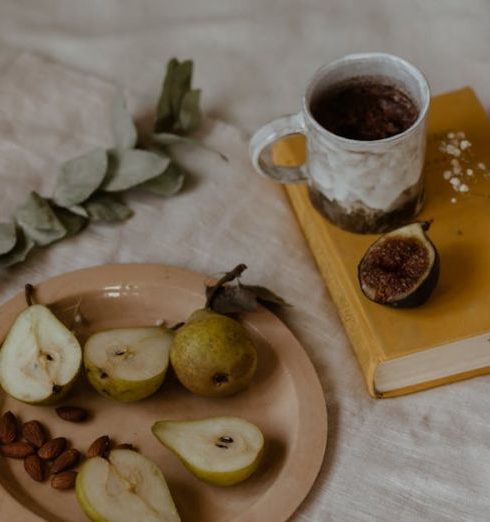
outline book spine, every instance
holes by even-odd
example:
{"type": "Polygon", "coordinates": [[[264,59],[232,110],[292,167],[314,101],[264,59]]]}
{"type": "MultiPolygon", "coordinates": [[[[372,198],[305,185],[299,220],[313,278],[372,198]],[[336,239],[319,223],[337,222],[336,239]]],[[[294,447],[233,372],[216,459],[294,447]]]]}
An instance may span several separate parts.
{"type": "MultiPolygon", "coordinates": [[[[376,367],[382,358],[381,350],[377,347],[378,342],[360,306],[356,307],[357,298],[352,289],[339,253],[330,239],[328,233],[318,234],[319,226],[311,218],[311,211],[305,213],[307,201],[304,187],[294,186],[287,186],[286,190],[301,227],[316,261],[321,274],[327,286],[352,345],[365,378],[370,395],[376,398],[381,398],[381,394],[374,389],[374,375],[376,367]]],[[[313,219],[324,220],[319,215],[313,219]]]]}

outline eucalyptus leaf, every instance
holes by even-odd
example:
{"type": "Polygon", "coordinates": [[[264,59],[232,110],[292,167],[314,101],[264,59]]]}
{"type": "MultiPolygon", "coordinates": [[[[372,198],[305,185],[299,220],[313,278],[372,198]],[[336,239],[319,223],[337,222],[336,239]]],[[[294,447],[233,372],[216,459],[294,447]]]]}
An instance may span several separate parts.
{"type": "Polygon", "coordinates": [[[132,118],[128,110],[123,93],[119,89],[113,98],[111,118],[112,127],[115,141],[115,145],[118,150],[121,150],[134,148],[137,142],[137,131],[132,118]]]}
{"type": "Polygon", "coordinates": [[[17,232],[17,241],[15,246],[12,250],[7,253],[0,256],[0,268],[6,268],[12,266],[16,264],[24,261],[29,253],[35,245],[34,241],[23,233],[20,229],[17,232]]]}
{"type": "Polygon", "coordinates": [[[63,225],[67,231],[66,238],[71,237],[79,233],[88,223],[88,218],[72,212],[68,209],[62,207],[58,207],[53,205],[52,207],[57,217],[63,225]]]}
{"type": "Polygon", "coordinates": [[[190,60],[185,60],[179,64],[172,74],[171,95],[171,104],[173,117],[176,120],[180,112],[182,101],[186,93],[190,90],[193,70],[193,62],[190,60]]]}
{"type": "Polygon", "coordinates": [[[69,207],[83,202],[100,187],[105,177],[107,171],[108,165],[107,153],[103,149],[97,148],[81,156],[75,158],[64,163],[61,168],[53,198],[57,205],[65,207],[69,207]]]}
{"type": "Polygon", "coordinates": [[[81,205],[73,205],[69,207],[66,209],[73,213],[85,218],[88,218],[88,216],[87,212],[83,206],[81,205]]]}
{"type": "Polygon", "coordinates": [[[14,215],[16,223],[23,229],[25,234],[31,238],[37,245],[44,246],[48,245],[66,236],[67,231],[56,215],[49,203],[49,201],[33,191],[30,195],[25,203],[15,211],[14,215]]]}
{"type": "Polygon", "coordinates": [[[151,193],[161,196],[170,196],[179,192],[183,186],[185,178],[185,173],[175,162],[171,162],[167,168],[163,173],[156,177],[147,181],[139,186],[139,188],[151,193]]]}
{"type": "Polygon", "coordinates": [[[179,126],[183,131],[188,133],[192,132],[198,128],[201,122],[201,113],[199,105],[201,90],[199,89],[195,89],[187,91],[182,98],[179,114],[179,126]]]}
{"type": "Polygon", "coordinates": [[[165,147],[175,145],[181,144],[185,144],[200,147],[204,149],[219,155],[222,160],[228,162],[228,157],[212,147],[198,140],[191,138],[172,133],[156,133],[152,135],[152,142],[165,147]]]}
{"type": "Polygon", "coordinates": [[[141,184],[150,179],[154,178],[164,172],[170,163],[170,158],[149,151],[137,150],[127,150],[119,152],[112,152],[110,155],[107,179],[103,186],[104,191],[115,192],[123,191],[141,184]]]}
{"type": "Polygon", "coordinates": [[[15,247],[17,240],[16,226],[12,222],[8,223],[2,222],[0,225],[0,256],[9,252],[15,247]]]}
{"type": "Polygon", "coordinates": [[[109,194],[99,193],[101,194],[96,194],[85,203],[84,206],[91,220],[95,221],[110,222],[115,222],[124,221],[132,217],[133,211],[128,207],[125,204],[119,196],[115,194],[109,194]]]}
{"type": "Polygon", "coordinates": [[[166,70],[166,74],[163,82],[162,89],[157,106],[154,130],[158,132],[172,129],[174,120],[174,116],[172,111],[171,96],[172,86],[175,72],[179,66],[179,62],[175,57],[168,62],[166,70]]]}

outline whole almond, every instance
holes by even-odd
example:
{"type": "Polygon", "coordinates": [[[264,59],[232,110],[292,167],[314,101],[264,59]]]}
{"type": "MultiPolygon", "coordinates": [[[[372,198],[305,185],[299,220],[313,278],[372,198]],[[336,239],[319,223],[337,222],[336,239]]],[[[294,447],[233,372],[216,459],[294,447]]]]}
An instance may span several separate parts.
{"type": "Polygon", "coordinates": [[[30,444],[26,442],[21,441],[11,442],[11,443],[0,446],[0,453],[4,456],[9,458],[18,459],[23,459],[35,453],[35,448],[30,444]]]}
{"type": "Polygon", "coordinates": [[[0,419],[0,443],[7,444],[16,441],[18,434],[17,425],[17,421],[15,416],[10,410],[4,413],[0,419]]]}
{"type": "Polygon", "coordinates": [[[29,442],[37,448],[42,447],[45,443],[47,439],[46,433],[44,428],[41,423],[35,420],[27,422],[23,424],[22,429],[22,435],[25,440],[29,442]]]}
{"type": "Polygon", "coordinates": [[[56,412],[60,418],[66,421],[71,422],[76,422],[74,423],[83,422],[88,416],[88,412],[84,409],[79,407],[71,406],[64,406],[56,408],[56,412]]]}
{"type": "Polygon", "coordinates": [[[63,490],[71,489],[75,486],[77,475],[77,471],[64,471],[53,476],[51,480],[51,485],[54,489],[63,490]]]}
{"type": "Polygon", "coordinates": [[[60,456],[56,458],[51,467],[51,473],[56,474],[66,470],[75,466],[79,462],[80,458],[80,452],[73,448],[72,448],[63,452],[60,456]]]}
{"type": "Polygon", "coordinates": [[[117,444],[114,448],[114,450],[122,449],[131,450],[135,450],[135,447],[130,443],[119,443],[121,444],[117,444]]]}
{"type": "Polygon", "coordinates": [[[66,447],[66,439],[63,437],[59,437],[50,440],[43,445],[38,451],[37,453],[40,458],[44,460],[53,460],[62,454],[66,447]]]}
{"type": "Polygon", "coordinates": [[[40,482],[44,481],[45,475],[45,463],[35,454],[34,454],[27,457],[24,461],[24,466],[25,470],[33,480],[40,482]]]}
{"type": "Polygon", "coordinates": [[[110,438],[106,435],[105,435],[98,438],[91,444],[86,453],[86,457],[89,458],[97,457],[98,456],[103,457],[107,456],[108,450],[109,452],[111,442],[110,438]]]}

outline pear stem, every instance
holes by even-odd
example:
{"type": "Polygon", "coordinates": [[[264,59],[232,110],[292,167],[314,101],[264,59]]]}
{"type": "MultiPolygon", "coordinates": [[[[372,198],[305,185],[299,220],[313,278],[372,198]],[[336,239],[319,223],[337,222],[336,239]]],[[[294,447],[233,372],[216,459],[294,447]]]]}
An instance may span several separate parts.
{"type": "Polygon", "coordinates": [[[26,284],[25,287],[25,299],[28,307],[32,306],[34,303],[33,298],[34,290],[34,286],[30,284],[26,284]]]}
{"type": "Polygon", "coordinates": [[[219,279],[215,285],[211,287],[211,288],[206,301],[205,308],[210,308],[213,300],[221,287],[225,284],[232,281],[237,278],[248,268],[244,263],[238,265],[219,279]]]}

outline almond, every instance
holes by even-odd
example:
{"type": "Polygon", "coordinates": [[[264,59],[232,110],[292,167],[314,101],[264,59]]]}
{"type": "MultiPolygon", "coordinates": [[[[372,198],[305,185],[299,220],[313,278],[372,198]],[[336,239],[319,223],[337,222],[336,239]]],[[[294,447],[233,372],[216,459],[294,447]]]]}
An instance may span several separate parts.
{"type": "Polygon", "coordinates": [[[24,466],[25,470],[33,480],[40,482],[44,481],[45,475],[45,465],[43,461],[35,454],[34,454],[27,457],[24,461],[24,466]]]}
{"type": "Polygon", "coordinates": [[[88,412],[84,409],[79,407],[71,406],[64,406],[56,408],[56,412],[60,418],[66,421],[71,422],[83,422],[88,416],[88,412]]]}
{"type": "Polygon", "coordinates": [[[134,450],[135,450],[135,447],[130,443],[119,443],[121,444],[117,444],[114,448],[115,450],[119,449],[134,450]]]}
{"type": "Polygon", "coordinates": [[[17,421],[15,416],[10,410],[4,413],[0,419],[0,443],[7,444],[16,441],[18,433],[17,426],[17,421]]]}
{"type": "Polygon", "coordinates": [[[37,453],[40,458],[44,460],[53,460],[62,454],[66,447],[66,439],[63,437],[59,437],[50,440],[47,442],[39,449],[37,453]]]}
{"type": "Polygon", "coordinates": [[[14,442],[0,446],[0,453],[4,456],[10,458],[19,459],[23,459],[35,453],[35,448],[31,444],[22,441],[18,441],[14,442]]]}
{"type": "Polygon", "coordinates": [[[72,448],[63,452],[53,463],[51,467],[51,473],[56,474],[60,472],[64,471],[75,466],[79,462],[80,458],[80,452],[77,450],[72,448]]]}
{"type": "Polygon", "coordinates": [[[51,480],[51,486],[55,489],[64,490],[71,489],[75,486],[77,475],[77,471],[64,471],[53,476],[51,480]]]}
{"type": "Polygon", "coordinates": [[[87,458],[91,458],[99,456],[103,457],[107,456],[108,450],[109,452],[111,442],[110,438],[106,435],[105,435],[98,438],[92,443],[87,451],[86,456],[87,458]]]}
{"type": "Polygon", "coordinates": [[[29,442],[37,448],[42,447],[45,443],[47,439],[46,432],[41,423],[35,420],[27,422],[23,424],[22,429],[22,434],[23,438],[29,442]]]}

